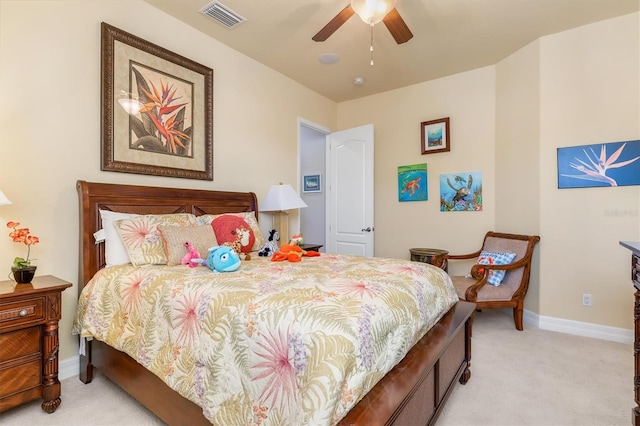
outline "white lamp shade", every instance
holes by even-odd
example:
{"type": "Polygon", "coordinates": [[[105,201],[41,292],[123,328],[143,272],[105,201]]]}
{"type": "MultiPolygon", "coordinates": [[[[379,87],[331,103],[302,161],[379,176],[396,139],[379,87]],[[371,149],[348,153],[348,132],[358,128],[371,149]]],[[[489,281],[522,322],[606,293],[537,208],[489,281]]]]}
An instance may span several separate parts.
{"type": "Polygon", "coordinates": [[[289,184],[280,184],[271,186],[260,207],[260,211],[266,212],[269,211],[284,211],[294,209],[307,207],[307,204],[303,201],[295,190],[289,184]]]}
{"type": "Polygon", "coordinates": [[[12,204],[10,200],[6,197],[2,191],[0,191],[0,205],[8,205],[12,204]]]}
{"type": "Polygon", "coordinates": [[[396,5],[396,0],[351,0],[351,7],[358,15],[365,22],[372,25],[379,23],[396,5]]]}

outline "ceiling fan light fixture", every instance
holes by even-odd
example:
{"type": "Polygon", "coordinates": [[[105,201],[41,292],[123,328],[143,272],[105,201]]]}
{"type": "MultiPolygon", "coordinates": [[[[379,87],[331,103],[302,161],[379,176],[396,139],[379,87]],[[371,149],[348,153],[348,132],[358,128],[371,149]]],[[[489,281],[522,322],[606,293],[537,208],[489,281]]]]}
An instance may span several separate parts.
{"type": "Polygon", "coordinates": [[[398,0],[351,0],[351,7],[363,21],[371,25],[374,25],[382,21],[389,12],[395,8],[396,2],[398,0]]]}

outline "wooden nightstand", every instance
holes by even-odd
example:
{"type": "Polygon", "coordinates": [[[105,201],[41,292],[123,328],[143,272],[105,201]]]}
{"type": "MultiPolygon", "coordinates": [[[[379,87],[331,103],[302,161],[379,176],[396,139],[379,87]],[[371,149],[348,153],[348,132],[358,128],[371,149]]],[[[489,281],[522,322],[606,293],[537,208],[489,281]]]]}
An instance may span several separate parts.
{"type": "Polygon", "coordinates": [[[317,251],[324,246],[320,244],[316,244],[308,243],[309,244],[304,244],[300,245],[301,248],[306,251],[317,251]]]}
{"type": "Polygon", "coordinates": [[[61,391],[58,376],[58,323],[62,312],[61,293],[73,284],[48,275],[34,278],[30,284],[17,284],[12,281],[0,281],[0,413],[31,400],[42,398],[42,409],[49,413],[55,412],[61,402],[60,395],[61,391]]]}

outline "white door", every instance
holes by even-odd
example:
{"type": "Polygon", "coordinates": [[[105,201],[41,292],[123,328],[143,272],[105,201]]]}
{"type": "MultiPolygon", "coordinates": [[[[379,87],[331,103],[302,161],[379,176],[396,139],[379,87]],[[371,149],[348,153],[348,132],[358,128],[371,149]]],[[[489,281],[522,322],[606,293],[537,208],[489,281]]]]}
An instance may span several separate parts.
{"type": "Polygon", "coordinates": [[[370,257],[374,255],[374,155],[374,132],[373,123],[363,126],[332,133],[327,135],[328,160],[327,171],[328,180],[327,191],[327,253],[350,254],[370,257]]]}

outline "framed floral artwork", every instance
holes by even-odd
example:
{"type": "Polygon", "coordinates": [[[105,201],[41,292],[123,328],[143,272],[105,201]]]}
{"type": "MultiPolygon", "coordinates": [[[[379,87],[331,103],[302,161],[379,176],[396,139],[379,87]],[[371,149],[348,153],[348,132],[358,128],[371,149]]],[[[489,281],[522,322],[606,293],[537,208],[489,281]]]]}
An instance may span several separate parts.
{"type": "Polygon", "coordinates": [[[161,47],[103,22],[101,28],[102,130],[101,170],[207,180],[213,180],[213,70],[161,47]]]}

